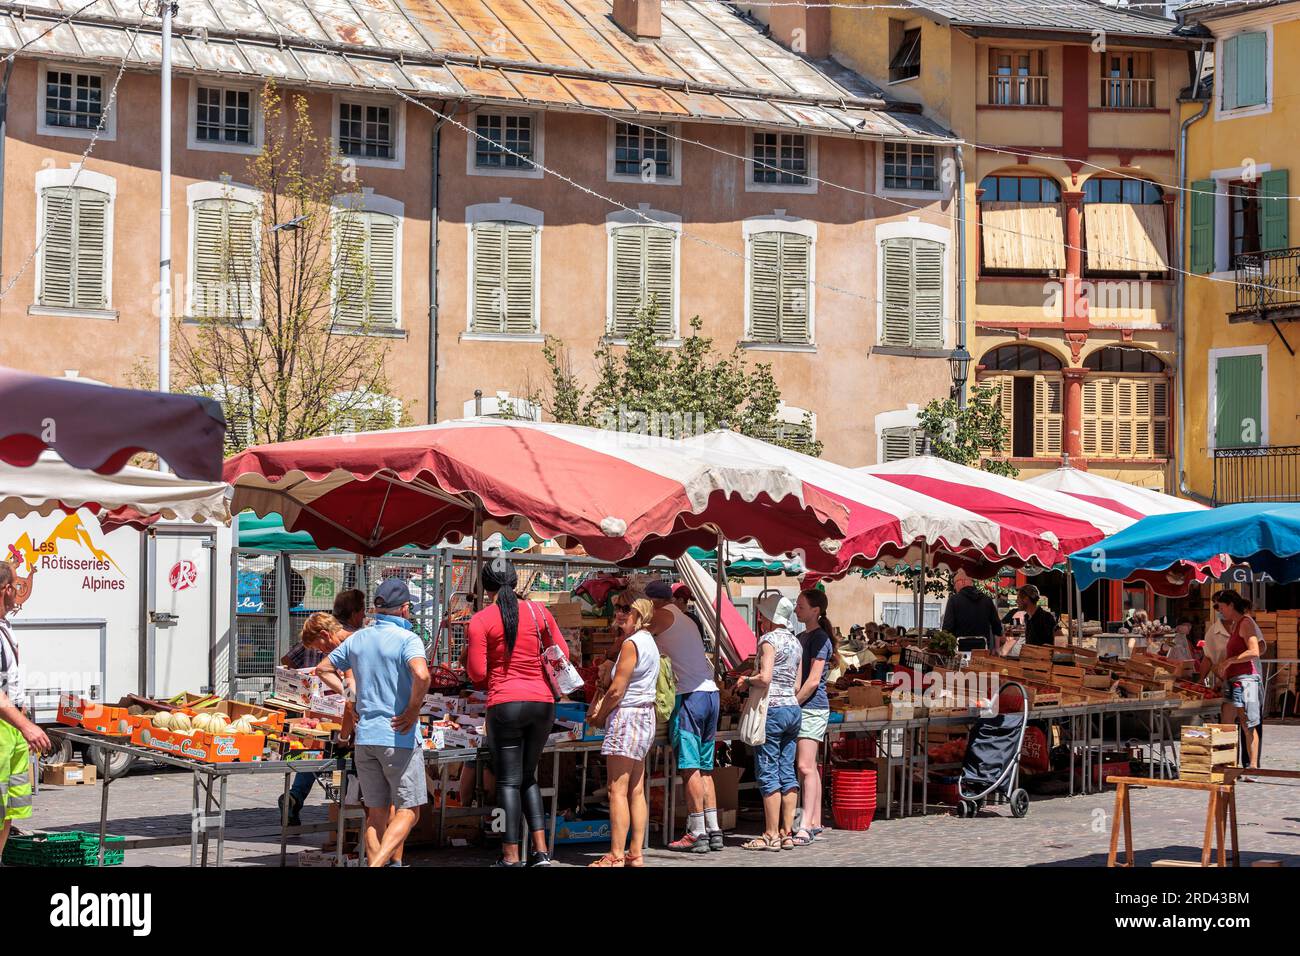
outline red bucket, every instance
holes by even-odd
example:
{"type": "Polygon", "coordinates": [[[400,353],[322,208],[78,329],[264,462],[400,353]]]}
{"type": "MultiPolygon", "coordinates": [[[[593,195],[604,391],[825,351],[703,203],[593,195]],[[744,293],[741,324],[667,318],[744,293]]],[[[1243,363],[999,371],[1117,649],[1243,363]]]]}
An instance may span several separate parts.
{"type": "Polygon", "coordinates": [[[864,831],[869,829],[874,817],[875,806],[865,809],[854,809],[842,807],[840,803],[836,802],[833,808],[833,815],[836,828],[849,831],[864,831]]]}

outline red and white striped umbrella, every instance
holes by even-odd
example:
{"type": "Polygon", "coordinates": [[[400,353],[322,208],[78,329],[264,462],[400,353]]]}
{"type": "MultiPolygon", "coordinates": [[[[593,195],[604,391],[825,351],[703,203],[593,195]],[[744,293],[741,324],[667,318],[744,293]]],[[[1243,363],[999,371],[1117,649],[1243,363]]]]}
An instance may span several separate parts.
{"type": "Polygon", "coordinates": [[[957,551],[981,550],[998,545],[1001,532],[996,523],[973,512],[945,504],[869,474],[729,431],[717,431],[689,439],[683,443],[715,453],[730,454],[757,462],[786,468],[846,507],[849,516],[838,564],[831,574],[841,573],[856,565],[871,565],[878,561],[904,557],[912,546],[924,543],[934,548],[957,551]]]}
{"type": "Polygon", "coordinates": [[[1035,564],[1048,568],[1063,563],[1068,555],[1132,524],[1135,519],[1066,494],[926,455],[872,466],[858,470],[925,496],[939,503],[960,508],[995,522],[1000,532],[995,547],[983,551],[984,563],[1016,565],[1035,564]]]}
{"type": "MultiPolygon", "coordinates": [[[[1154,515],[1207,510],[1207,506],[1191,500],[1180,498],[1152,489],[1140,487],[1068,466],[1025,480],[1028,484],[1062,493],[1135,520],[1154,515]]],[[[1172,596],[1186,594],[1188,583],[1208,580],[1204,568],[1194,562],[1184,562],[1171,572],[1141,572],[1134,577],[1149,584],[1159,593],[1172,596]]],[[[1209,561],[1210,574],[1220,576],[1233,562],[1226,554],[1209,561]]]]}
{"type": "Polygon", "coordinates": [[[480,502],[488,531],[501,530],[513,537],[526,530],[539,537],[582,546],[591,555],[610,562],[625,559],[643,546],[674,558],[703,537],[755,538],[767,551],[798,551],[811,568],[833,565],[848,517],[841,505],[785,468],[746,461],[723,453],[702,454],[670,439],[567,425],[498,419],[469,419],[418,427],[305,440],[250,448],[228,460],[223,475],[234,487],[232,510],[282,514],[287,530],[309,532],[320,547],[339,547],[376,556],[410,543],[428,547],[445,538],[457,539],[474,532],[476,504],[480,502]]]}

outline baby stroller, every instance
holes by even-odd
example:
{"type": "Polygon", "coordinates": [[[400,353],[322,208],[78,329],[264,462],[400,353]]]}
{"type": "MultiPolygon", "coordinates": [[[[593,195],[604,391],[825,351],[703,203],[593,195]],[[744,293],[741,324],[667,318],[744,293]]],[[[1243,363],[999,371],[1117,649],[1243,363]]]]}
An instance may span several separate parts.
{"type": "Polygon", "coordinates": [[[1029,703],[1026,689],[1018,683],[1011,682],[1003,686],[1002,693],[1014,688],[1020,692],[1020,710],[1007,712],[999,705],[997,716],[977,718],[970,730],[966,754],[958,782],[958,816],[974,817],[985,799],[992,793],[999,792],[1007,796],[1012,816],[1022,818],[1028,813],[1029,801],[1027,791],[1018,787],[1018,771],[1025,732],[1028,722],[1029,703]]]}

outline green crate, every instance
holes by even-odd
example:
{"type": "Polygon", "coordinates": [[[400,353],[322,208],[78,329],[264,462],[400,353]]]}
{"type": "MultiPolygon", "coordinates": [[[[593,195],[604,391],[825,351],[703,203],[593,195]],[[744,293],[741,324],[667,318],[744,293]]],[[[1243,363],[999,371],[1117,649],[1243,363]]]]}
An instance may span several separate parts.
{"type": "MultiPolygon", "coordinates": [[[[46,867],[93,867],[98,865],[99,834],[80,831],[23,835],[11,835],[5,847],[3,861],[4,865],[46,867]]],[[[123,836],[105,835],[104,866],[121,865],[124,860],[123,836]]]]}

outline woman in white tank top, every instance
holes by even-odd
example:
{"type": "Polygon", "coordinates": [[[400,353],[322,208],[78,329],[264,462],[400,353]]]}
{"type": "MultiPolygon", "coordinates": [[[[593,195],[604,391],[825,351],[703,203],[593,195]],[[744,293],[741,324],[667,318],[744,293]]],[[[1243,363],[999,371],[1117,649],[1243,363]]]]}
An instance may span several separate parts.
{"type": "Polygon", "coordinates": [[[616,622],[624,635],[610,686],[599,704],[589,716],[589,723],[607,727],[601,750],[608,763],[608,791],[611,819],[611,851],[591,865],[597,867],[642,866],[641,854],[648,816],[644,787],[645,757],[654,741],[656,717],[655,696],[660,664],[660,655],[651,630],[655,627],[656,611],[652,602],[643,598],[631,603],[626,596],[620,596],[615,604],[616,622]]]}

